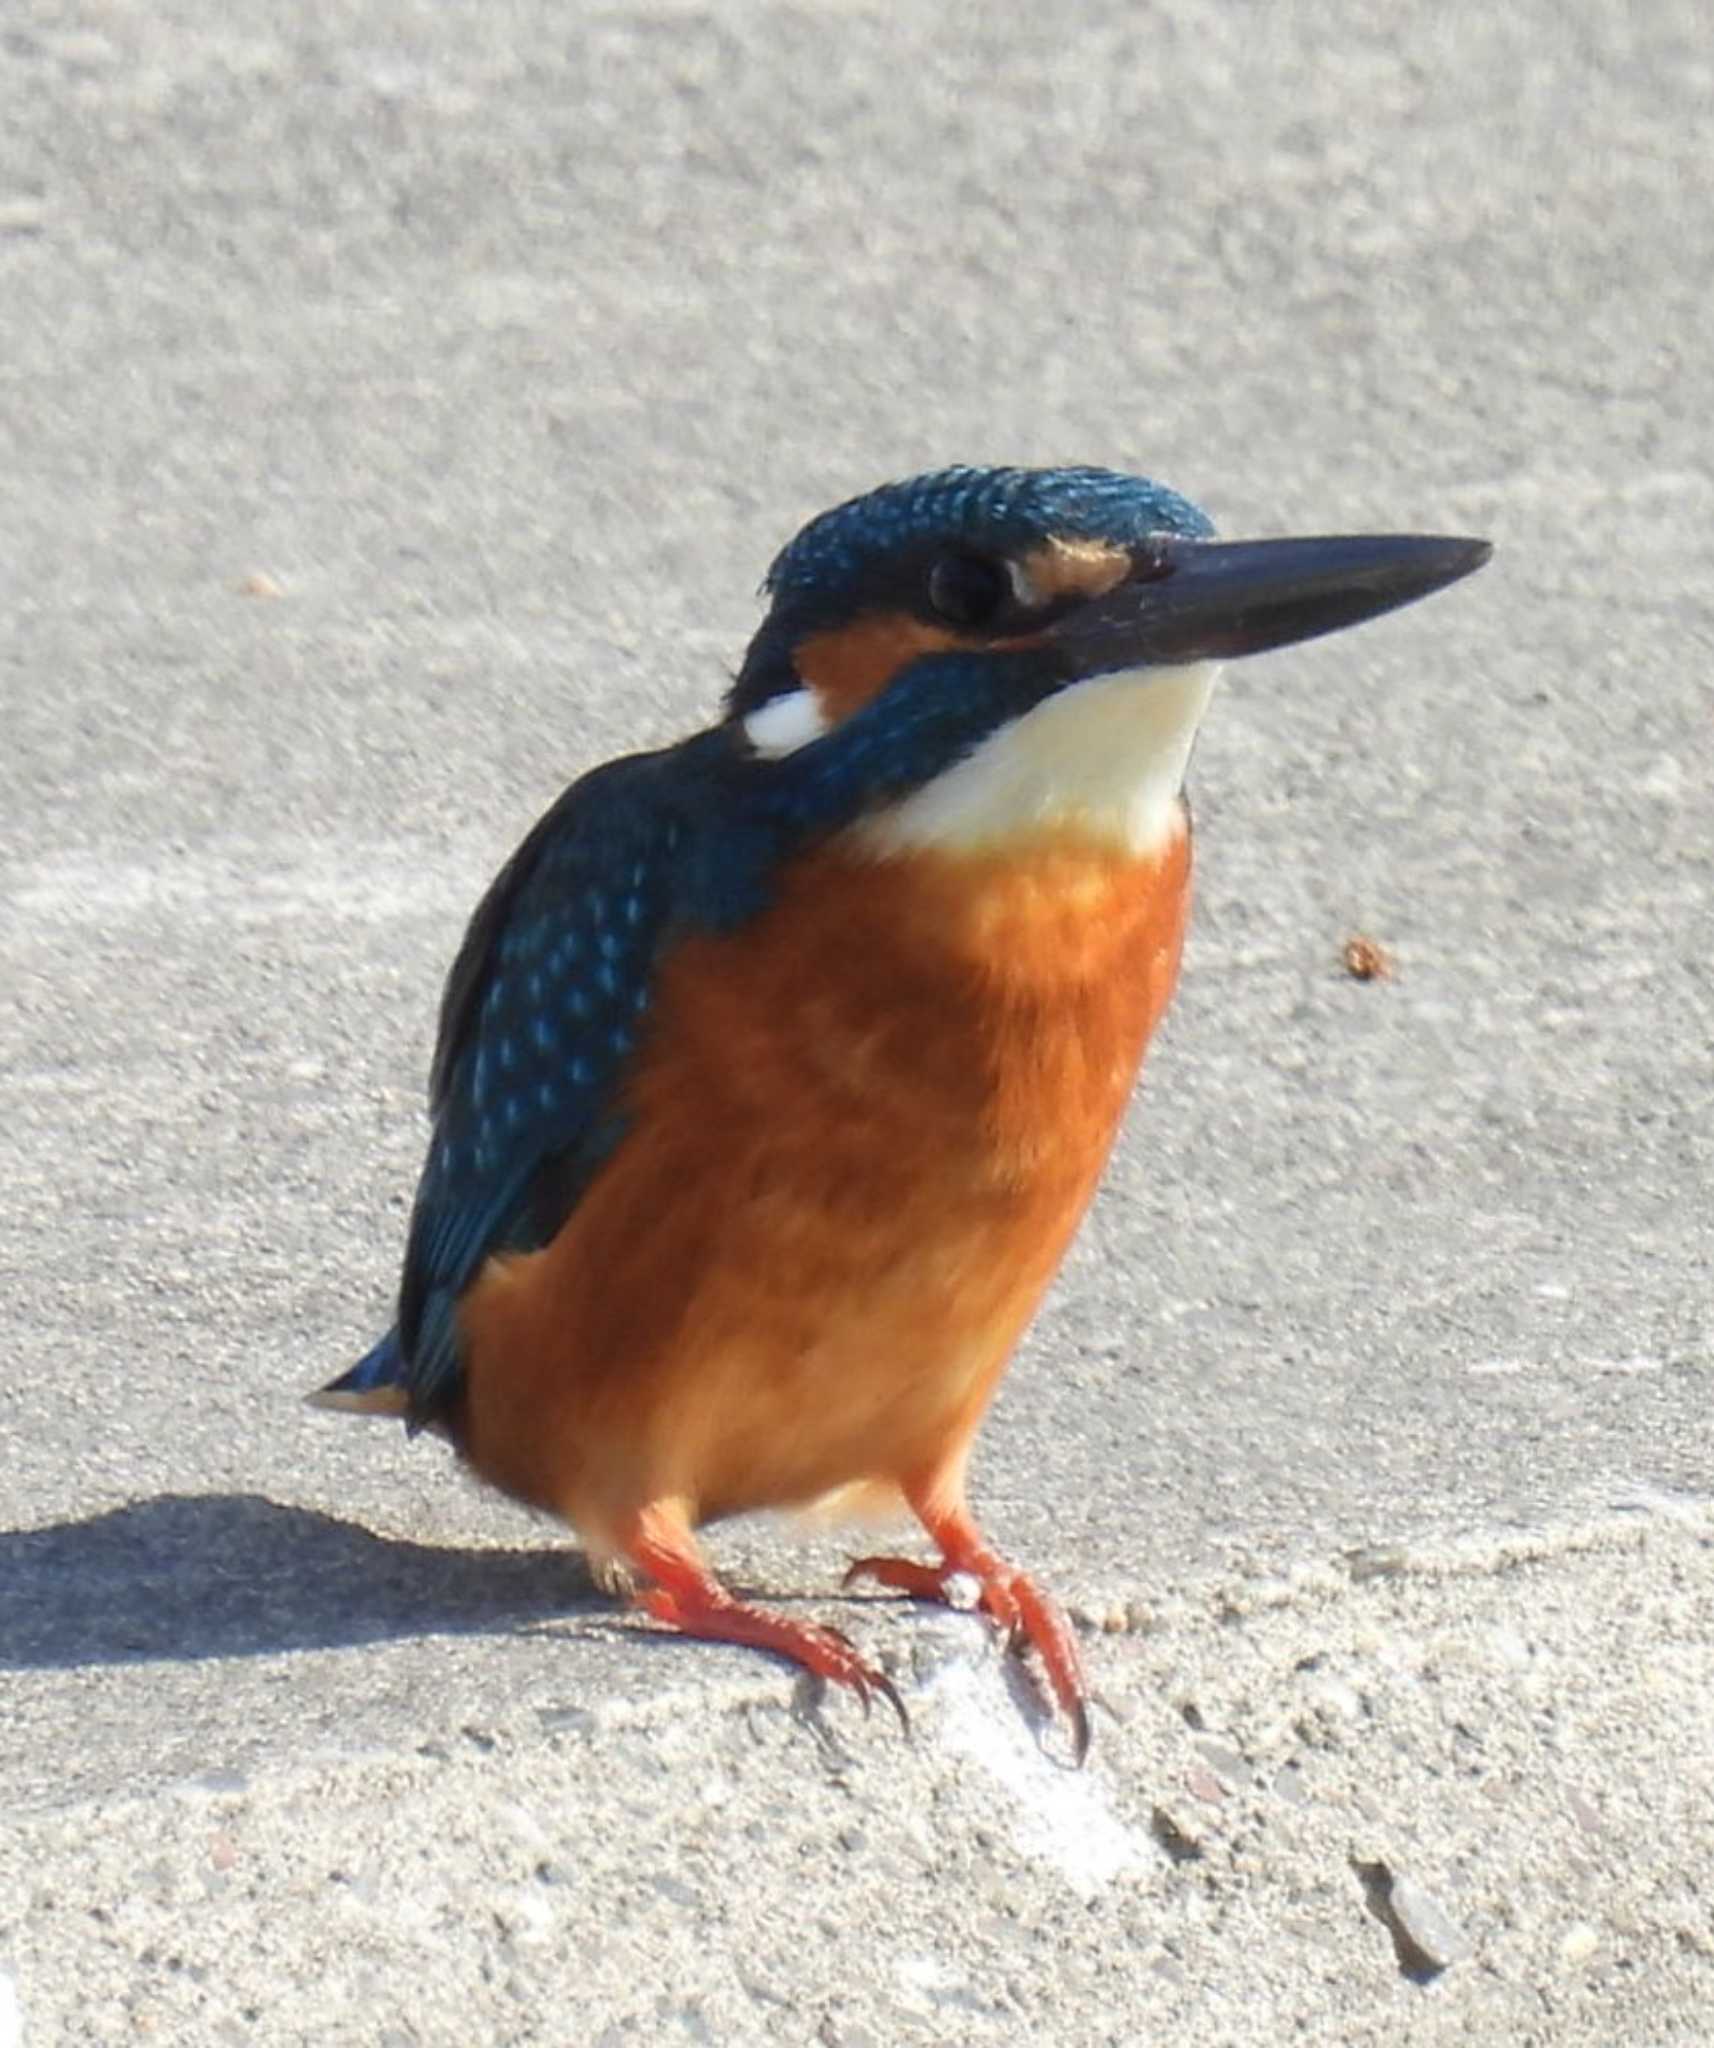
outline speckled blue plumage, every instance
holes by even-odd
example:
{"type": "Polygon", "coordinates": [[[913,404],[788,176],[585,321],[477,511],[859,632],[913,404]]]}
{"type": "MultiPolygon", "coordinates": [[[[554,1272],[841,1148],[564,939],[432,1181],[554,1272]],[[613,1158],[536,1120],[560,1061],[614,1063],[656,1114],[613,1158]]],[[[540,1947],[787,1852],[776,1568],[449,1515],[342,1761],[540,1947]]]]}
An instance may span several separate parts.
{"type": "Polygon", "coordinates": [[[457,1389],[456,1301],[488,1255],[547,1244],[625,1127],[617,1084],[645,1025],[655,961],[671,928],[720,928],[755,907],[776,829],[764,816],[734,831],[723,785],[743,766],[731,734],[718,730],[663,752],[609,763],[573,785],[535,827],[493,884],[474,917],[447,983],[429,1095],[434,1131],[414,1205],[392,1352],[384,1340],[346,1383],[353,1388],[403,1379],[417,1421],[431,1417],[457,1389]]]}
{"type": "Polygon", "coordinates": [[[955,467],[891,484],[837,506],[811,521],[775,559],[763,587],[779,601],[861,588],[867,568],[915,546],[963,546],[1002,551],[1052,535],[1133,545],[1157,533],[1193,538],[1210,537],[1215,529],[1205,512],[1179,494],[1147,479],[1095,467],[1040,469],[955,467]]]}

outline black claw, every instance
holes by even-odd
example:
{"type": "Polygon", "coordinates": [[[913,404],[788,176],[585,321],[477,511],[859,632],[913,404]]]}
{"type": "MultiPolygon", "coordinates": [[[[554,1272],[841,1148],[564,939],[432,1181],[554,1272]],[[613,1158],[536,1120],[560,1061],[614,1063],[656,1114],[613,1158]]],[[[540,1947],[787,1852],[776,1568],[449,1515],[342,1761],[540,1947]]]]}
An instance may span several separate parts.
{"type": "Polygon", "coordinates": [[[904,1703],[895,1685],[883,1673],[873,1673],[872,1683],[885,1697],[897,1715],[902,1731],[908,1740],[912,1734],[911,1722],[904,1703]]]}
{"type": "Polygon", "coordinates": [[[1084,1766],[1091,1745],[1092,1735],[1091,1719],[1086,1701],[1079,1699],[1069,1709],[1072,1737],[1072,1749],[1074,1765],[1080,1769],[1084,1766]]]}

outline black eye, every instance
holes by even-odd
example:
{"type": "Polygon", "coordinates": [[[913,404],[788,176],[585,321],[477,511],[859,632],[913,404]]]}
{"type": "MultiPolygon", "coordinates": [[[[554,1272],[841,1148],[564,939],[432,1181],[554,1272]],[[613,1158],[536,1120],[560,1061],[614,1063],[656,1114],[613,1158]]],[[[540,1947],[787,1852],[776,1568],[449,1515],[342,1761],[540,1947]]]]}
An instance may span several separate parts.
{"type": "Polygon", "coordinates": [[[1011,580],[1003,563],[978,554],[957,552],[939,556],[928,569],[927,594],[930,606],[941,618],[960,626],[981,626],[992,622],[1002,610],[1012,594],[1011,580]]]}

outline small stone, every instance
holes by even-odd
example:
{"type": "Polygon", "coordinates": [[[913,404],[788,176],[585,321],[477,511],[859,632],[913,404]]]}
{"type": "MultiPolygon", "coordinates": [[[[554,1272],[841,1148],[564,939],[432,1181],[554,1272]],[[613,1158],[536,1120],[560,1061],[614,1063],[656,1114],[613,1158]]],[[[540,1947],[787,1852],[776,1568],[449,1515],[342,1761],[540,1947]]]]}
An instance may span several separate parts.
{"type": "Polygon", "coordinates": [[[1150,1819],[1150,1833],[1172,1863],[1178,1864],[1201,1859],[1205,1852],[1200,1842],[1179,1824],[1175,1817],[1158,1804],[1152,1811],[1150,1819]]]}
{"type": "Polygon", "coordinates": [[[284,586],[267,572],[255,570],[242,579],[236,587],[238,594],[255,599],[279,599],[285,595],[284,586]]]}
{"type": "Polygon", "coordinates": [[[979,1607],[982,1596],[981,1582],[972,1573],[954,1572],[943,1582],[942,1593],[945,1604],[957,1611],[973,1612],[979,1607]]]}
{"type": "Polygon", "coordinates": [[[1362,981],[1389,979],[1394,969],[1390,955],[1380,942],[1365,934],[1354,934],[1345,941],[1341,954],[1342,962],[1348,975],[1362,981]]]}
{"type": "Polygon", "coordinates": [[[555,1930],[556,1917],[553,1905],[538,1893],[518,1890],[506,1894],[493,1907],[494,1916],[507,1940],[528,1945],[545,1941],[555,1930]]]}
{"type": "Polygon", "coordinates": [[[1599,1931],[1590,1924],[1580,1922],[1572,1926],[1561,1939],[1559,1946],[1559,1960],[1565,1968],[1580,1968],[1593,1957],[1600,1945],[1599,1931]]]}
{"type": "Polygon", "coordinates": [[[1303,1805],[1307,1797],[1301,1765],[1294,1760],[1283,1765],[1274,1778],[1271,1789],[1274,1796],[1294,1805],[1303,1805]]]}
{"type": "Polygon", "coordinates": [[[822,2048],[874,2048],[874,2038],[865,2028],[844,2024],[830,2014],[823,2017],[818,2027],[816,2039],[822,2048]]]}
{"type": "Polygon", "coordinates": [[[1468,1954],[1469,1940],[1460,1926],[1428,1892],[1408,1877],[1394,1877],[1391,1893],[1391,1908],[1399,1928],[1430,1967],[1439,1972],[1468,1954]]]}
{"type": "Polygon", "coordinates": [[[1422,1886],[1378,1860],[1370,1863],[1354,1862],[1353,1868],[1363,1888],[1368,1909],[1390,1934],[1400,1972],[1418,1982],[1430,1981],[1468,1953],[1469,1942],[1461,1927],[1422,1886]]]}
{"type": "Polygon", "coordinates": [[[1216,1773],[1228,1789],[1246,1786],[1254,1782],[1254,1773],[1245,1758],[1229,1745],[1210,1739],[1198,1741],[1195,1746],[1206,1764],[1216,1773]]]}
{"type": "Polygon", "coordinates": [[[1358,1690],[1343,1679],[1332,1674],[1319,1677],[1310,1689],[1310,1698],[1320,1713],[1332,1720],[1357,1720],[1363,1715],[1363,1699],[1358,1690]]]}

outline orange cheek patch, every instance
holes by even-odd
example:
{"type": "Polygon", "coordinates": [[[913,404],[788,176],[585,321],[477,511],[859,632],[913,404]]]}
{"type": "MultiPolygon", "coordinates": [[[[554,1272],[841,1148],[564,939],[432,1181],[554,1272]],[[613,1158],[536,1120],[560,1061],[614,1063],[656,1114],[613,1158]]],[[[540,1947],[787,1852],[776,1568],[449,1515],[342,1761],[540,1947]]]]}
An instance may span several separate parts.
{"type": "MultiPolygon", "coordinates": [[[[802,640],[794,651],[798,675],[814,694],[829,725],[842,723],[880,695],[905,666],[925,655],[961,649],[1029,647],[1042,637],[1034,630],[997,637],[934,624],[906,611],[864,617],[802,640]]],[[[1020,563],[1032,604],[1043,605],[1068,597],[1087,600],[1107,594],[1134,571],[1128,551],[1100,541],[1054,539],[1033,551],[1020,563]]]]}
{"type": "Polygon", "coordinates": [[[813,690],[830,724],[841,723],[875,699],[904,667],[924,655],[984,644],[902,612],[865,618],[804,639],[796,648],[796,668],[804,683],[813,690]]]}

